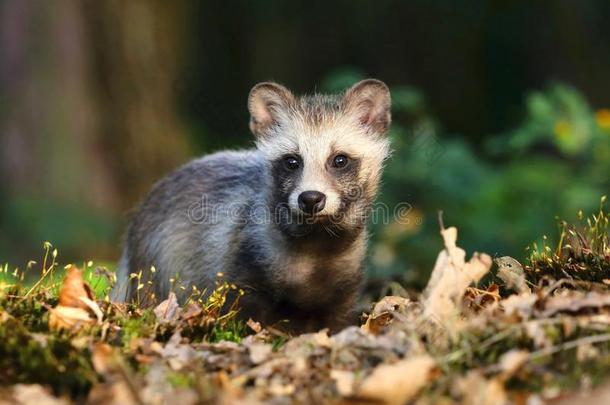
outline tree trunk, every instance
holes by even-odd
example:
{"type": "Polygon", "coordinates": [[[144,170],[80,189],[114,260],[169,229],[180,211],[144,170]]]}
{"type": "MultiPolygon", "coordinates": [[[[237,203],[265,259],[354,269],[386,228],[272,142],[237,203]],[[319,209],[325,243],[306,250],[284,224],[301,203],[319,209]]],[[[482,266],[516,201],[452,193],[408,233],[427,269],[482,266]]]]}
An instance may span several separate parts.
{"type": "Polygon", "coordinates": [[[91,1],[65,0],[60,2],[13,1],[0,3],[0,226],[0,258],[31,258],[43,239],[58,242],[60,249],[79,258],[84,254],[116,256],[118,221],[128,207],[134,204],[158,177],[185,160],[188,153],[188,140],[174,109],[173,87],[179,64],[177,15],[168,13],[166,3],[161,1],[91,1]]]}

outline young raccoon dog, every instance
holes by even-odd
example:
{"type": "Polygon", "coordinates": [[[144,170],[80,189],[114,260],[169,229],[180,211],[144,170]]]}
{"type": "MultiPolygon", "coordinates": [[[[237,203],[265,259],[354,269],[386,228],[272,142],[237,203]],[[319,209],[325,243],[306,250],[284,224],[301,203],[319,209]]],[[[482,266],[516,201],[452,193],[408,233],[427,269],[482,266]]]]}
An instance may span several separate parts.
{"type": "Polygon", "coordinates": [[[183,301],[190,295],[193,286],[209,292],[214,289],[218,273],[223,273],[223,278],[243,289],[245,293],[240,299],[240,316],[245,319],[249,317],[268,325],[289,319],[288,328],[297,331],[309,331],[327,327],[337,329],[345,325],[360,289],[367,240],[366,221],[377,191],[384,161],[389,153],[389,141],[385,135],[390,124],[390,94],[386,85],[379,80],[369,79],[358,83],[340,95],[312,95],[297,97],[281,85],[269,82],[256,85],[249,94],[250,128],[256,139],[256,149],[215,153],[192,161],[157,183],[138,209],[129,226],[113,296],[114,300],[144,299],[147,285],[158,301],[165,299],[173,289],[183,301]],[[187,290],[172,287],[172,280],[178,280],[187,290]],[[130,274],[141,272],[142,279],[130,278],[130,274]],[[138,282],[146,287],[138,291],[138,282]]]}

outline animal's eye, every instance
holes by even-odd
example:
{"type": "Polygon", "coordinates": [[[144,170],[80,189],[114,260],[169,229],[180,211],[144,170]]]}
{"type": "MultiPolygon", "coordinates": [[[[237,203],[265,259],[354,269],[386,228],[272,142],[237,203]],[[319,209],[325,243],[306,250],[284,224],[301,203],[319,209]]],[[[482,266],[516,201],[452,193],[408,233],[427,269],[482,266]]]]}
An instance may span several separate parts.
{"type": "Polygon", "coordinates": [[[338,154],[340,155],[335,156],[333,160],[333,167],[337,168],[341,168],[346,166],[348,162],[348,157],[344,155],[338,154]]]}
{"type": "Polygon", "coordinates": [[[289,156],[284,159],[284,163],[285,167],[289,170],[295,170],[299,168],[300,164],[299,160],[295,157],[293,156],[289,156]]]}

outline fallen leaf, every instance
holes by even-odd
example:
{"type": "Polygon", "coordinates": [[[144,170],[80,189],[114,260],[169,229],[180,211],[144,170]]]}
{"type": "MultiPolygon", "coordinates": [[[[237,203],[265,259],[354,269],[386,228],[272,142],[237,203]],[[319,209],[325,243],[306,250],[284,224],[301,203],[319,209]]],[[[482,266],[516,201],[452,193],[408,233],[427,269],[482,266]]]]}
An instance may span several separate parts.
{"type": "Polygon", "coordinates": [[[159,353],[167,362],[174,371],[182,370],[190,361],[196,357],[196,353],[192,346],[182,342],[182,338],[179,331],[173,334],[170,339],[160,351],[159,353]]]}
{"type": "Polygon", "coordinates": [[[278,379],[272,379],[267,389],[268,393],[274,396],[288,396],[294,393],[296,389],[295,385],[290,383],[284,383],[278,379]]]}
{"type": "Polygon", "coordinates": [[[500,303],[501,307],[508,316],[517,316],[523,320],[527,320],[533,315],[534,307],[538,300],[537,294],[525,293],[523,294],[518,294],[512,295],[504,299],[500,303]]]}
{"type": "Polygon", "coordinates": [[[202,306],[196,303],[189,303],[184,309],[181,315],[181,319],[187,321],[193,318],[195,318],[202,314],[203,311],[202,306]]]}
{"type": "Polygon", "coordinates": [[[141,405],[141,401],[138,401],[134,396],[128,384],[125,380],[115,380],[115,381],[102,384],[94,384],[88,395],[86,403],[92,405],[141,405]]]}
{"type": "Polygon", "coordinates": [[[331,378],[335,381],[336,388],[339,395],[346,397],[354,395],[355,375],[356,374],[350,371],[338,370],[331,370],[330,374],[331,378]]]}
{"type": "Polygon", "coordinates": [[[116,359],[114,349],[109,345],[105,343],[96,343],[93,347],[91,360],[94,368],[97,373],[101,374],[105,374],[116,369],[116,359]]]}
{"type": "Polygon", "coordinates": [[[499,364],[501,373],[502,380],[505,381],[512,377],[527,361],[529,358],[529,352],[522,350],[514,349],[503,354],[500,358],[499,364]]]}
{"type": "Polygon", "coordinates": [[[102,322],[103,316],[103,314],[99,306],[95,301],[90,299],[86,297],[80,297],[80,300],[84,303],[86,307],[90,309],[96,317],[97,319],[98,324],[102,322]]]}
{"type": "Polygon", "coordinates": [[[264,362],[271,356],[272,352],[272,347],[270,344],[260,343],[251,343],[248,347],[250,359],[252,363],[256,365],[264,362]]]}
{"type": "Polygon", "coordinates": [[[163,323],[167,323],[176,321],[180,316],[182,310],[179,305],[175,293],[170,292],[168,298],[162,302],[154,308],[154,313],[158,322],[163,323]]]}
{"type": "Polygon", "coordinates": [[[66,329],[76,329],[83,326],[102,322],[103,314],[97,303],[94,300],[93,294],[87,283],[83,281],[82,271],[75,266],[71,266],[63,282],[59,295],[59,303],[55,308],[50,309],[49,322],[49,328],[53,330],[66,329]],[[96,319],[92,319],[91,315],[95,315],[96,319]]]}
{"type": "Polygon", "coordinates": [[[508,403],[507,395],[502,381],[498,378],[486,379],[478,370],[474,370],[467,373],[465,377],[460,378],[456,383],[456,388],[462,398],[461,403],[468,405],[502,405],[508,403]]]}
{"type": "Polygon", "coordinates": [[[381,334],[385,329],[391,322],[393,318],[392,314],[388,312],[385,312],[378,315],[371,314],[367,318],[365,324],[361,326],[361,329],[366,332],[375,335],[381,334]]]}
{"type": "Polygon", "coordinates": [[[59,295],[59,305],[63,306],[81,308],[87,310],[90,308],[82,300],[83,297],[94,301],[94,296],[89,286],[83,279],[83,272],[77,267],[73,265],[68,270],[67,274],[64,279],[59,295]]]}
{"type": "Polygon", "coordinates": [[[50,309],[49,322],[49,327],[51,330],[70,329],[76,329],[86,325],[90,325],[95,323],[95,320],[90,316],[89,312],[81,308],[69,307],[58,305],[57,307],[50,309]]]}
{"type": "Polygon", "coordinates": [[[495,284],[491,284],[487,289],[483,290],[470,287],[468,287],[463,297],[463,300],[466,306],[476,312],[484,308],[488,307],[492,304],[499,302],[501,298],[499,294],[499,287],[495,284]]]}
{"type": "Polygon", "coordinates": [[[262,331],[262,327],[260,323],[253,320],[250,317],[246,323],[249,328],[256,333],[260,333],[262,331]]]}
{"type": "MultiPolygon", "coordinates": [[[[439,254],[428,284],[424,292],[424,314],[428,319],[432,319],[443,324],[452,321],[459,312],[459,304],[469,285],[478,282],[491,268],[492,260],[490,256],[484,253],[474,253],[472,258],[467,263],[465,260],[466,252],[456,245],[457,237],[457,230],[454,226],[440,231],[444,241],[445,249],[439,254]]],[[[457,333],[457,328],[453,326],[452,330],[457,333]]]]}
{"type": "Polygon", "coordinates": [[[356,395],[362,399],[381,401],[387,404],[404,404],[415,396],[430,380],[432,372],[435,366],[435,361],[429,356],[425,355],[421,355],[405,359],[392,364],[384,364],[377,366],[369,376],[367,376],[358,388],[356,395]]]}
{"type": "Polygon", "coordinates": [[[12,391],[13,403],[18,405],[21,404],[25,405],[29,404],[44,405],[68,405],[70,402],[63,398],[57,398],[52,395],[44,388],[41,385],[35,384],[28,385],[24,384],[18,384],[13,387],[12,391]]]}
{"type": "Polygon", "coordinates": [[[575,313],[587,309],[610,307],[610,294],[602,294],[595,292],[584,293],[579,291],[574,291],[570,290],[561,294],[550,297],[546,300],[544,307],[545,308],[541,315],[543,317],[550,317],[559,312],[566,312],[575,313]]]}

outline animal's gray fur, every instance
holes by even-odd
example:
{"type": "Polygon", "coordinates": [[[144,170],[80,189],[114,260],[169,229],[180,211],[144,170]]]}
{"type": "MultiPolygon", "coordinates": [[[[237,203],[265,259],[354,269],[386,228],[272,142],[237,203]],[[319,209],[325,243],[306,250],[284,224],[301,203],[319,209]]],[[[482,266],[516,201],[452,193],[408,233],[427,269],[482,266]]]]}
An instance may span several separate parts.
{"type": "MultiPolygon", "coordinates": [[[[157,183],[136,212],[128,228],[112,299],[120,301],[138,299],[150,304],[150,291],[159,300],[166,298],[172,286],[170,279],[176,279],[174,290],[182,300],[189,295],[193,286],[210,291],[214,289],[218,274],[246,291],[240,300],[241,316],[270,324],[285,319],[291,320],[292,329],[313,330],[323,327],[340,327],[348,317],[362,279],[362,268],[366,242],[365,218],[376,191],[381,164],[387,152],[380,152],[369,160],[359,156],[356,172],[339,179],[328,178],[326,184],[342,199],[349,183],[360,185],[363,190],[357,201],[342,200],[341,208],[347,212],[345,223],[325,226],[314,224],[282,226],[276,222],[292,218],[287,197],[303,179],[295,178],[280,184],[274,173],[274,158],[262,143],[273,144],[273,131],[288,130],[288,124],[298,122],[298,128],[332,127],[344,115],[352,114],[360,118],[361,110],[350,110],[348,96],[310,96],[297,99],[278,85],[274,85],[286,92],[279,110],[271,110],[275,126],[261,129],[264,116],[257,121],[259,112],[251,106],[253,131],[257,134],[261,149],[219,152],[190,162],[157,183]],[[142,271],[141,277],[129,277],[142,271]],[[185,286],[186,291],[179,289],[178,284],[185,286]],[[304,229],[305,233],[293,232],[304,229]]],[[[374,141],[387,150],[387,143],[373,126],[357,130],[353,143],[374,141]]],[[[343,121],[341,131],[355,130],[343,121]]],[[[380,86],[379,82],[371,80],[372,85],[380,86]]]]}

